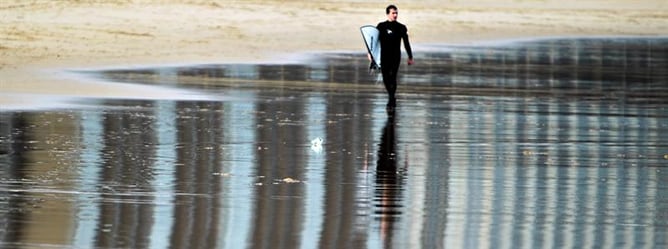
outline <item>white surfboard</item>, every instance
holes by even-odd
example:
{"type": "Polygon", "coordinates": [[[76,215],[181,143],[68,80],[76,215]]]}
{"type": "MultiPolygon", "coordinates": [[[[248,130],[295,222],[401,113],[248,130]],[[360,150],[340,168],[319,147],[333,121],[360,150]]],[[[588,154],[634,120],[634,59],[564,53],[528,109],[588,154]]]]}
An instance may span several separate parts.
{"type": "Polygon", "coordinates": [[[379,33],[378,29],[374,26],[370,25],[365,25],[360,27],[361,33],[368,51],[371,56],[372,61],[369,69],[380,69],[381,65],[380,61],[381,51],[379,39],[379,33]]]}

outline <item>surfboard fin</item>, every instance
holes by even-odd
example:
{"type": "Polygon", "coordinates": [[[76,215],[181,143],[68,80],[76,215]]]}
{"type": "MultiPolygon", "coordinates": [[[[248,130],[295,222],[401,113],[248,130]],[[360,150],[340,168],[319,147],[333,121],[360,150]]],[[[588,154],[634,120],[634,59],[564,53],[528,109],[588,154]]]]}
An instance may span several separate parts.
{"type": "Polygon", "coordinates": [[[371,75],[375,73],[378,75],[380,75],[380,68],[376,63],[372,61],[370,64],[369,69],[369,75],[371,75]]]}
{"type": "Polygon", "coordinates": [[[370,64],[369,68],[370,72],[372,70],[380,70],[380,68],[373,60],[370,64]]]}
{"type": "Polygon", "coordinates": [[[380,72],[380,67],[376,64],[373,62],[371,62],[369,69],[369,75],[374,75],[375,73],[376,78],[376,82],[374,83],[378,84],[382,82],[382,75],[380,72]]]}

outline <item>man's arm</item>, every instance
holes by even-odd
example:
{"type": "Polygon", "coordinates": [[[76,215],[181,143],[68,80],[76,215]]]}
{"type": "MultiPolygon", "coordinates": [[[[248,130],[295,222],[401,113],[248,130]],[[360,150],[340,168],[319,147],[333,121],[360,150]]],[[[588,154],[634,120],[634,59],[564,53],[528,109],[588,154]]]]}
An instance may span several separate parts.
{"type": "Polygon", "coordinates": [[[408,65],[412,65],[414,63],[413,58],[412,50],[410,44],[408,36],[408,32],[406,30],[406,33],[403,38],[403,41],[406,52],[408,55],[408,62],[407,60],[408,65]]]}

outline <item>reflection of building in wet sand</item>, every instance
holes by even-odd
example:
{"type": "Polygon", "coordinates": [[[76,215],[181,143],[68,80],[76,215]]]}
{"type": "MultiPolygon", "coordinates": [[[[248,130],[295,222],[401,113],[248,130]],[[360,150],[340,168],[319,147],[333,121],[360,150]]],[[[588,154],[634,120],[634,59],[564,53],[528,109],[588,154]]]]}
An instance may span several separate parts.
{"type": "Polygon", "coordinates": [[[37,244],[35,225],[64,228],[51,238],[66,240],[73,229],[72,243],[48,241],[52,244],[71,244],[75,247],[156,247],[191,248],[238,247],[433,248],[485,248],[616,247],[649,248],[666,244],[666,144],[666,70],[666,47],[651,39],[636,44],[631,40],[572,40],[545,41],[502,47],[464,48],[448,53],[418,54],[419,64],[403,70],[397,121],[386,123],[382,90],[339,84],[344,83],[372,84],[363,55],[333,55],[324,62],[308,65],[217,65],[194,68],[106,72],[105,78],[147,83],[171,81],[223,92],[240,99],[217,102],[129,102],[108,110],[86,110],[70,129],[34,130],[62,117],[24,118],[33,114],[1,115],[0,138],[11,143],[0,143],[0,178],[14,180],[0,185],[1,192],[12,193],[0,201],[0,238],[3,243],[37,244]],[[56,215],[43,211],[41,216],[15,211],[30,207],[29,185],[39,178],[22,170],[25,165],[48,161],[34,146],[54,134],[83,145],[73,175],[74,186],[58,186],[58,190],[74,190],[76,207],[65,207],[56,215]],[[372,166],[390,153],[377,147],[390,135],[388,127],[393,127],[397,170],[390,174],[372,166]],[[322,155],[308,150],[309,140],[321,136],[324,142],[322,155]],[[289,184],[287,178],[306,182],[289,184]]]}
{"type": "Polygon", "coordinates": [[[533,93],[549,93],[556,90],[563,90],[571,94],[585,95],[590,94],[598,95],[603,94],[611,95],[608,91],[623,91],[633,93],[655,95],[654,89],[661,89],[663,83],[668,80],[668,73],[663,69],[668,67],[668,50],[665,38],[647,39],[624,38],[612,39],[562,39],[531,41],[483,47],[459,47],[447,53],[433,53],[421,55],[421,62],[424,66],[412,67],[409,73],[404,75],[404,81],[410,81],[412,85],[431,86],[435,85],[462,88],[476,88],[482,93],[503,90],[498,88],[531,89],[533,93]]]}
{"type": "MultiPolygon", "coordinates": [[[[255,174],[265,179],[263,183],[268,184],[287,177],[297,179],[322,174],[322,182],[309,180],[308,187],[303,184],[281,184],[255,187],[254,199],[258,200],[254,209],[255,214],[249,239],[252,247],[289,248],[299,246],[316,246],[322,248],[360,247],[366,242],[365,229],[355,229],[362,218],[357,209],[360,199],[357,178],[360,169],[355,162],[366,155],[369,145],[364,143],[371,135],[371,118],[361,118],[374,107],[368,100],[361,98],[359,102],[353,104],[344,102],[350,99],[324,95],[326,106],[311,113],[306,113],[308,97],[296,96],[294,91],[278,88],[261,91],[260,95],[268,94],[276,100],[258,103],[255,110],[258,114],[256,139],[257,143],[257,170],[255,174]],[[320,165],[322,169],[308,168],[305,164],[308,151],[300,149],[309,143],[307,132],[324,135],[326,142],[324,147],[326,162],[320,165]],[[354,115],[360,118],[342,120],[336,125],[328,125],[321,131],[315,129],[308,131],[298,124],[309,123],[308,117],[329,119],[341,115],[354,115]],[[309,203],[323,209],[321,219],[307,219],[320,224],[305,224],[304,210],[309,203]],[[320,184],[322,200],[316,196],[305,195],[305,188],[320,184]],[[307,236],[304,227],[318,227],[314,238],[301,238],[296,235],[307,236]]],[[[258,69],[260,79],[290,82],[303,82],[314,78],[325,82],[333,82],[335,77],[340,82],[349,82],[350,77],[339,72],[343,69],[350,70],[348,66],[330,64],[322,75],[322,68],[310,68],[302,66],[266,66],[258,69]]],[[[251,74],[243,74],[245,78],[256,78],[251,74]]]]}
{"type": "MultiPolygon", "coordinates": [[[[555,41],[512,49],[491,49],[485,53],[472,52],[437,55],[420,61],[431,65],[412,69],[404,75],[404,81],[418,81],[417,91],[445,82],[454,90],[472,88],[466,95],[480,95],[492,97],[461,97],[451,100],[443,119],[431,123],[450,122],[448,146],[436,151],[433,137],[444,136],[441,132],[432,134],[432,150],[427,177],[437,175],[450,179],[445,192],[429,192],[450,200],[440,204],[441,212],[433,212],[425,205],[425,217],[443,217],[428,221],[440,220],[445,236],[432,227],[424,226],[421,233],[423,246],[427,245],[429,235],[444,239],[446,247],[466,248],[489,247],[509,248],[518,247],[563,247],[625,244],[646,247],[665,243],[664,222],[655,223],[665,210],[661,203],[662,189],[657,183],[666,181],[666,175],[652,169],[661,165],[666,135],[658,132],[666,124],[665,86],[667,58],[666,47],[658,42],[644,42],[572,41],[555,41]],[[538,90],[510,92],[513,96],[523,98],[524,102],[494,96],[505,92],[505,87],[538,90]],[[447,160],[450,165],[449,173],[438,174],[438,160],[447,160]],[[597,229],[601,224],[618,223],[613,230],[597,229]],[[612,54],[605,53],[610,46],[615,48],[612,54]],[[561,93],[573,96],[556,98],[561,93]],[[444,69],[451,74],[437,73],[444,69]],[[653,229],[638,228],[647,226],[653,229]]],[[[442,110],[434,109],[429,112],[432,117],[439,117],[442,110]]],[[[433,198],[425,197],[425,202],[433,202],[433,198]]],[[[425,181],[429,187],[435,181],[425,181]]],[[[416,189],[410,185],[409,194],[416,189]]]]}
{"type": "MultiPolygon", "coordinates": [[[[641,238],[661,243],[660,231],[636,228],[662,213],[657,183],[666,181],[664,174],[648,171],[646,167],[656,167],[660,156],[660,142],[667,139],[654,128],[664,123],[665,100],[660,98],[665,80],[666,47],[653,40],[639,42],[623,39],[614,41],[565,39],[483,48],[464,48],[448,53],[423,54],[420,63],[403,72],[401,91],[405,99],[404,113],[399,113],[406,121],[398,134],[405,141],[398,154],[410,158],[412,170],[407,173],[420,175],[420,165],[424,165],[424,185],[411,179],[400,198],[408,198],[410,204],[398,210],[401,226],[393,226],[393,245],[417,244],[427,247],[453,246],[463,248],[491,246],[506,247],[518,246],[535,247],[592,245],[613,239],[642,244],[641,238]],[[410,101],[424,91],[428,91],[431,99],[424,114],[418,115],[410,101]],[[465,95],[444,99],[435,86],[465,95]],[[596,228],[611,221],[621,224],[610,230],[596,228]],[[417,216],[405,211],[420,205],[417,216]],[[428,149],[424,148],[416,137],[429,141],[428,149]]],[[[354,181],[349,183],[345,179],[357,179],[354,165],[363,150],[361,143],[371,136],[352,131],[360,127],[374,127],[371,122],[361,117],[326,126],[325,138],[327,154],[320,245],[357,246],[375,237],[359,227],[368,206],[349,204],[364,201],[359,196],[363,183],[354,181]],[[346,142],[359,137],[360,142],[346,142]]],[[[374,82],[365,72],[363,57],[350,65],[351,56],[330,57],[326,63],[303,66],[266,65],[249,70],[247,66],[221,66],[229,78],[276,80],[292,86],[296,82],[374,82]]],[[[280,121],[288,116],[284,112],[274,117],[258,117],[259,127],[272,127],[266,131],[259,130],[256,140],[270,148],[283,141],[291,144],[308,142],[296,141],[294,137],[306,137],[280,121]],[[277,130],[283,129],[298,136],[287,137],[277,130]]],[[[363,103],[364,95],[358,96],[353,104],[340,102],[335,91],[324,94],[327,117],[344,113],[371,113],[371,103],[363,103]]],[[[263,116],[284,110],[301,115],[305,108],[299,97],[280,95],[288,98],[256,108],[263,116]]],[[[285,169],[284,164],[268,161],[279,154],[264,149],[257,152],[259,174],[276,179],[285,176],[266,165],[285,169]]],[[[268,198],[279,194],[258,188],[256,210],[285,210],[279,202],[268,198]]],[[[254,216],[251,235],[266,238],[266,229],[284,229],[267,225],[273,219],[254,216]]],[[[271,224],[300,223],[304,216],[285,213],[279,221],[271,224]]],[[[284,200],[298,209],[318,201],[306,196],[304,201],[284,200]]],[[[289,177],[297,178],[312,173],[286,171],[289,177]]],[[[301,194],[299,186],[286,189],[288,195],[301,194]]],[[[273,85],[265,91],[273,93],[285,91],[273,85]]],[[[296,232],[298,226],[286,230],[296,232]]],[[[296,154],[284,158],[301,157],[296,154]]]]}
{"type": "MultiPolygon", "coordinates": [[[[468,213],[461,219],[449,219],[446,235],[447,244],[456,247],[486,247],[488,243],[500,248],[529,247],[571,247],[599,245],[613,247],[619,243],[627,243],[641,247],[665,243],[665,232],[660,227],[665,225],[659,218],[665,210],[661,203],[662,187],[658,184],[667,180],[660,168],[661,163],[660,140],[664,135],[656,133],[657,119],[652,117],[658,113],[643,113],[642,106],[626,106],[629,113],[607,110],[612,103],[596,103],[592,108],[601,114],[595,116],[578,114],[580,104],[537,100],[525,103],[517,112],[495,111],[472,114],[454,112],[449,116],[473,120],[482,126],[467,134],[453,133],[452,140],[470,141],[471,145],[449,147],[453,172],[466,181],[451,180],[450,188],[462,194],[450,198],[449,213],[468,213]],[[599,229],[603,224],[618,224],[608,229],[599,229]],[[549,112],[562,113],[558,115],[542,115],[549,112]],[[481,238],[469,241],[457,238],[481,238]],[[543,144],[531,141],[551,141],[543,144]],[[610,129],[610,125],[624,126],[610,129]]],[[[493,102],[496,108],[515,109],[498,100],[493,102]]]]}
{"type": "Polygon", "coordinates": [[[220,206],[221,178],[215,174],[220,172],[222,133],[221,103],[198,103],[182,102],[173,103],[158,102],[142,106],[141,111],[122,110],[101,115],[90,113],[84,115],[84,138],[90,146],[84,153],[84,158],[94,158],[82,162],[82,185],[80,191],[102,191],[99,203],[83,205],[79,212],[80,220],[72,244],[78,247],[146,247],[203,248],[217,247],[221,212],[220,206]],[[100,140],[105,143],[98,148],[93,145],[100,140]],[[90,185],[98,186],[97,190],[91,189],[90,185]],[[105,163],[96,166],[99,160],[105,163]],[[94,235],[90,233],[94,226],[94,235]]]}

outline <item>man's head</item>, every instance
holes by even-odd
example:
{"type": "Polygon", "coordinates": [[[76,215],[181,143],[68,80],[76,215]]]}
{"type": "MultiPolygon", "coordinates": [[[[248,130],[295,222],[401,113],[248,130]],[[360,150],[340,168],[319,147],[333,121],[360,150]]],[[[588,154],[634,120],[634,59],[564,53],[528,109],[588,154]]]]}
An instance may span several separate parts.
{"type": "Polygon", "coordinates": [[[396,6],[394,5],[390,5],[386,7],[386,12],[388,19],[388,21],[392,22],[396,21],[396,20],[398,16],[398,11],[396,6]]]}

